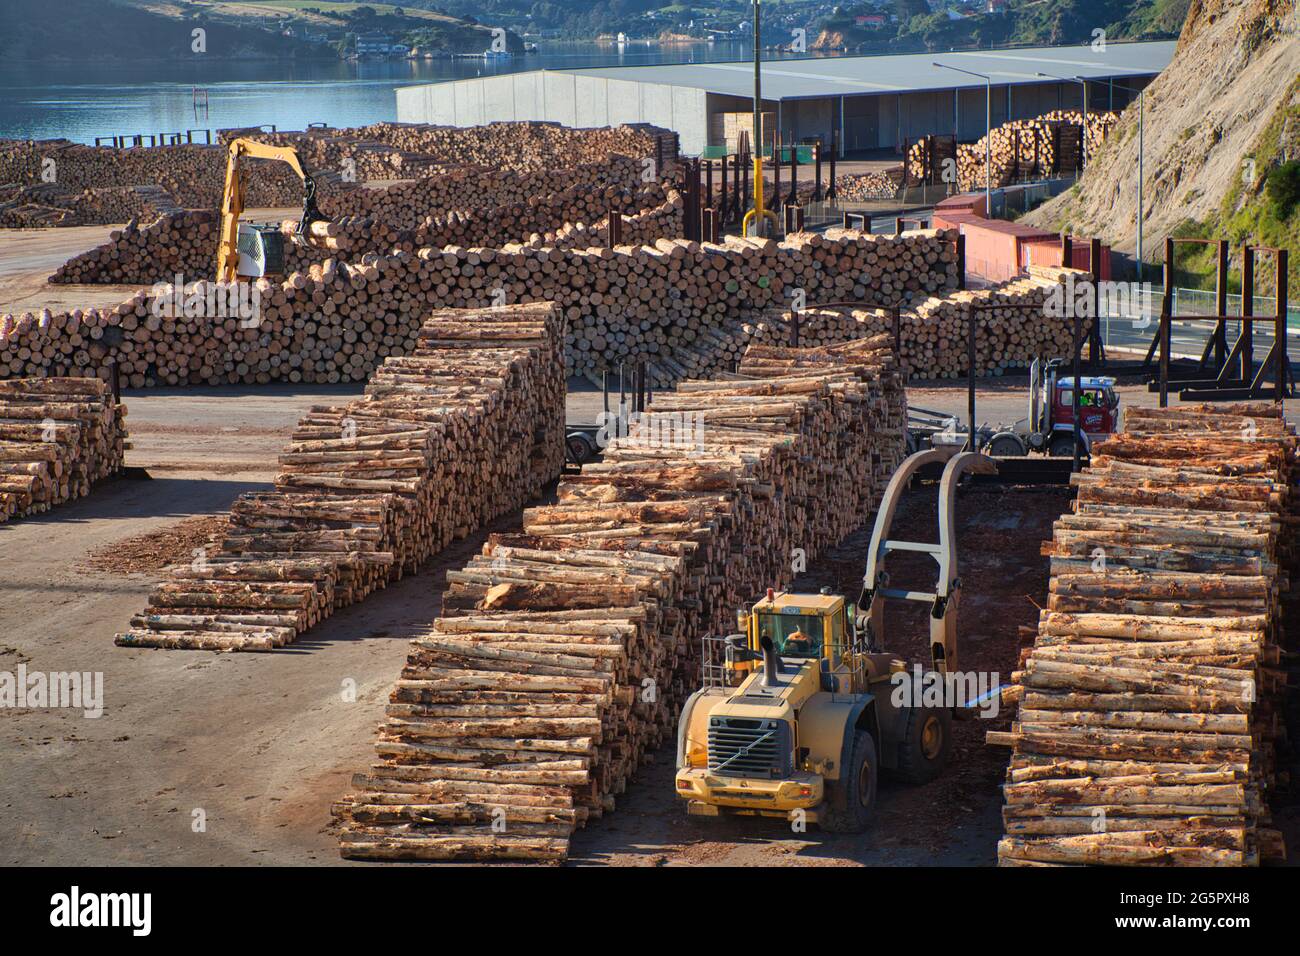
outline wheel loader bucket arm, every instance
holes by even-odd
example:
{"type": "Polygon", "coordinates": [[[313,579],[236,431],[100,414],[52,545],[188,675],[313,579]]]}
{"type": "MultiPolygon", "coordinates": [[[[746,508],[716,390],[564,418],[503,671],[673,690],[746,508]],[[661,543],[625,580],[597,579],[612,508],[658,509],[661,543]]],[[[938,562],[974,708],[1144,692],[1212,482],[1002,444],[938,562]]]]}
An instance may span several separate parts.
{"type": "Polygon", "coordinates": [[[931,605],[930,629],[932,662],[936,670],[949,671],[955,669],[957,660],[956,634],[957,600],[960,583],[957,558],[955,496],[961,477],[966,473],[994,474],[997,470],[996,462],[984,455],[974,452],[965,452],[954,455],[944,449],[933,449],[910,455],[893,475],[881,501],[871,539],[863,587],[873,638],[880,650],[884,645],[884,602],[889,598],[925,602],[931,605]],[[901,499],[918,470],[926,465],[944,463],[938,498],[938,543],[896,540],[889,537],[894,517],[901,499]],[[884,567],[887,555],[893,551],[910,551],[930,554],[938,566],[934,592],[890,589],[884,567]]]}

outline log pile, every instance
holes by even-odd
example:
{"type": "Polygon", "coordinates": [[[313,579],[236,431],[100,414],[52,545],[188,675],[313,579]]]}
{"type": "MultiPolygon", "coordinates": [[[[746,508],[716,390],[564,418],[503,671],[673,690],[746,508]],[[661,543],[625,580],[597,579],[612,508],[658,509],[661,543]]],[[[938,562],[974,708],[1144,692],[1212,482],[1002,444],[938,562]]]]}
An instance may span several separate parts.
{"type": "MultiPolygon", "coordinates": [[[[223,130],[219,144],[123,148],[86,146],[65,140],[0,141],[0,183],[20,187],[57,186],[57,197],[17,202],[0,214],[17,225],[65,225],[122,222],[130,218],[148,218],[169,207],[219,209],[223,189],[229,139],[243,134],[267,143],[297,146],[316,181],[321,208],[342,215],[391,211],[349,206],[362,181],[413,179],[438,195],[445,195],[438,183],[450,177],[474,177],[475,171],[554,180],[562,185],[541,190],[550,194],[573,184],[555,172],[587,164],[608,164],[615,156],[636,170],[637,182],[666,180],[674,173],[677,144],[675,132],[643,125],[577,130],[552,124],[502,123],[468,129],[386,123],[360,129],[269,133],[258,130],[223,130]],[[135,192],[135,187],[150,187],[154,194],[135,192]],[[663,169],[653,168],[661,157],[663,169]]],[[[303,188],[294,173],[281,162],[247,159],[246,204],[249,208],[299,205],[303,188]]],[[[526,188],[519,198],[448,201],[419,211],[419,215],[476,205],[497,206],[528,199],[526,188]]],[[[392,216],[379,215],[382,220],[401,226],[392,216]]]]}
{"type": "MultiPolygon", "coordinates": [[[[929,297],[899,311],[900,366],[906,375],[922,378],[948,378],[965,376],[967,363],[967,307],[974,305],[992,305],[1000,307],[975,312],[979,326],[976,365],[978,375],[1001,375],[1010,370],[1027,367],[1035,357],[1070,354],[1073,330],[1070,320],[1048,316],[1043,303],[1053,284],[1064,281],[1066,269],[1038,269],[1039,275],[986,288],[929,297]]],[[[751,318],[711,330],[691,347],[674,353],[671,360],[691,377],[713,376],[731,369],[750,343],[791,345],[794,341],[794,315],[789,309],[769,309],[751,318]]],[[[851,304],[805,308],[798,313],[798,345],[809,347],[827,346],[887,333],[893,339],[895,319],[892,310],[851,304]]]]}
{"type": "Polygon", "coordinates": [[[1276,405],[1262,404],[1127,410],[1127,431],[1096,446],[1092,466],[1078,476],[1075,512],[1060,519],[1044,552],[1051,555],[1050,601],[1011,690],[1020,710],[1010,733],[990,733],[990,742],[1014,745],[1004,791],[1006,836],[998,846],[1003,865],[1074,864],[1229,866],[1253,865],[1285,857],[1281,835],[1270,828],[1267,805],[1281,723],[1283,601],[1293,605],[1291,578],[1296,568],[1296,435],[1276,405]]]}
{"type": "Polygon", "coordinates": [[[812,303],[871,298],[900,303],[957,286],[956,257],[951,232],[915,231],[893,238],[838,229],[822,234],[799,233],[783,240],[730,238],[720,245],[660,239],[652,246],[621,246],[615,249],[500,248],[427,248],[348,263],[326,260],[276,283],[259,279],[246,291],[260,296],[254,322],[201,309],[171,319],[159,314],[158,300],[171,298],[167,288],[139,293],[117,307],[0,317],[0,377],[98,372],[106,358],[115,358],[129,387],[190,384],[363,381],[386,356],[406,354],[413,346],[421,318],[436,308],[481,308],[500,302],[554,301],[564,311],[566,362],[571,373],[584,374],[645,358],[665,380],[683,377],[675,357],[732,328],[736,321],[786,301],[800,287],[812,303]]]}
{"type": "MultiPolygon", "coordinates": [[[[656,187],[642,191],[636,199],[622,206],[622,237],[626,246],[652,246],[661,239],[672,240],[680,238],[684,230],[684,201],[680,193],[672,188],[656,187]]],[[[534,235],[522,246],[533,249],[551,248],[572,249],[586,249],[609,246],[609,215],[590,225],[583,222],[566,222],[557,229],[534,235]]]]}
{"type": "MultiPolygon", "coordinates": [[[[159,187],[181,208],[220,208],[227,156],[224,148],[214,145],[187,145],[140,148],[91,147],[62,140],[37,141],[0,141],[0,183],[34,184],[51,181],[72,192],[141,186],[159,187]]],[[[246,202],[249,207],[295,205],[301,202],[302,186],[294,173],[283,163],[251,159],[246,181],[246,202]]],[[[351,188],[324,170],[319,178],[327,188],[351,188]]]]}
{"type": "MultiPolygon", "coordinates": [[[[528,242],[536,246],[557,245],[573,248],[607,244],[607,215],[609,208],[621,208],[631,214],[625,217],[625,240],[631,243],[681,236],[682,202],[674,190],[670,197],[658,183],[634,190],[611,185],[583,184],[580,177],[589,174],[602,178],[595,167],[567,171],[571,185],[554,195],[534,195],[524,203],[486,208],[467,208],[419,218],[413,206],[399,212],[406,226],[378,219],[373,215],[343,215],[313,227],[312,245],[285,242],[284,250],[285,272],[302,271],[330,257],[348,262],[368,254],[383,255],[430,246],[498,247],[510,242],[528,242]],[[589,219],[597,224],[590,231],[572,226],[589,219]],[[543,241],[542,234],[558,236],[555,242],[543,241]]],[[[134,220],[110,235],[109,241],[66,262],[48,280],[55,283],[148,284],[173,281],[178,272],[188,282],[212,277],[216,260],[218,215],[208,210],[174,210],[142,227],[134,220]]],[[[297,233],[297,220],[283,222],[285,234],[297,233]]],[[[351,195],[359,197],[373,192],[363,189],[351,195]]]]}
{"type": "MultiPolygon", "coordinates": [[[[1088,113],[1086,124],[1080,111],[1057,110],[1035,118],[1014,120],[994,128],[988,138],[988,151],[992,169],[990,184],[994,189],[1026,178],[1079,169],[1083,164],[1083,143],[1086,136],[1088,155],[1094,155],[1118,120],[1119,114],[1106,111],[1088,113]]],[[[943,161],[950,149],[951,137],[925,137],[910,146],[906,162],[910,183],[942,183],[943,161]]],[[[985,185],[985,136],[974,143],[957,145],[956,157],[957,188],[963,191],[981,190],[985,185]]]]}
{"type": "Polygon", "coordinates": [[[626,156],[612,156],[595,163],[533,171],[465,166],[445,173],[400,182],[384,187],[359,189],[325,198],[320,207],[328,214],[366,216],[400,229],[418,228],[431,216],[441,216],[453,210],[491,210],[502,237],[494,242],[490,234],[480,227],[483,245],[499,245],[506,236],[514,238],[567,221],[593,221],[606,214],[612,202],[628,202],[635,193],[656,180],[644,181],[641,161],[626,156]]]}
{"type": "Polygon", "coordinates": [[[698,684],[698,644],[765,588],[789,583],[792,547],[814,555],[866,520],[902,455],[906,413],[903,388],[887,340],[877,339],[820,351],[759,347],[750,350],[732,381],[680,383],[675,392],[655,395],[651,409],[578,476],[561,481],[556,504],[526,510],[520,534],[495,534],[463,571],[449,573],[441,620],[414,641],[380,729],[376,762],[334,807],[344,857],[382,860],[563,859],[574,828],[607,811],[647,753],[672,735],[679,705],[698,684]]]}
{"type": "Polygon", "coordinates": [[[161,215],[179,211],[174,199],[162,187],[149,185],[94,188],[77,192],[54,183],[42,184],[0,186],[0,228],[25,228],[120,223],[134,218],[152,220],[161,215]]]}
{"type": "Polygon", "coordinates": [[[638,159],[662,156],[663,168],[655,171],[655,178],[662,179],[671,175],[677,158],[678,140],[676,132],[646,124],[627,124],[614,127],[575,129],[554,123],[529,121],[493,123],[475,127],[444,127],[421,124],[382,123],[349,131],[360,139],[384,143],[407,151],[439,157],[454,157],[461,163],[519,170],[544,170],[603,160],[612,155],[630,156],[638,159]]]}
{"type": "MultiPolygon", "coordinates": [[[[999,376],[1010,370],[1028,367],[1035,357],[1072,355],[1073,319],[1051,316],[1046,303],[1050,288],[1064,276],[1066,269],[1051,269],[1023,279],[1014,279],[985,289],[960,291],[941,297],[931,297],[916,304],[912,313],[904,315],[901,362],[911,376],[919,378],[957,378],[967,374],[967,306],[999,306],[974,312],[977,324],[976,367],[980,374],[999,376]]],[[[1077,282],[1085,278],[1082,273],[1075,272],[1077,282]]]]}
{"type": "Polygon", "coordinates": [[[184,210],[160,215],[143,227],[133,218],[122,229],[111,232],[108,242],[68,260],[48,278],[51,283],[149,284],[172,281],[177,273],[185,276],[187,281],[211,277],[215,269],[219,216],[209,210],[184,210]]]}
{"type": "Polygon", "coordinates": [[[899,187],[897,179],[886,172],[869,172],[861,174],[838,176],[835,183],[836,199],[841,202],[862,202],[892,199],[897,195],[899,187]]]}
{"type": "Polygon", "coordinates": [[[559,473],[563,460],[564,385],[557,312],[548,303],[474,311],[441,310],[423,323],[415,349],[406,357],[388,359],[369,381],[364,398],[341,406],[316,406],[299,422],[272,491],[248,493],[236,501],[220,552],[170,570],[128,632],[116,636],[118,645],[234,651],[266,651],[281,647],[331,613],[410,573],[445,546],[534,497],[559,473]]]}
{"type": "Polygon", "coordinates": [[[89,494],[93,483],[117,474],[122,468],[126,447],[125,406],[114,401],[107,385],[96,378],[39,378],[0,382],[0,524],[12,518],[46,512],[53,506],[89,494]]]}

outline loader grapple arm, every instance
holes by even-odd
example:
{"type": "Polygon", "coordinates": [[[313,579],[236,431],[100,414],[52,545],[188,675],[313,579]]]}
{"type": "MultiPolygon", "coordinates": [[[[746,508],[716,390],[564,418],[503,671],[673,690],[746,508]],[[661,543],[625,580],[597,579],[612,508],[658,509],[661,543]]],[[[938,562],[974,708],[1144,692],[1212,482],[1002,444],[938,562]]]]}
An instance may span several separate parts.
{"type": "Polygon", "coordinates": [[[958,599],[960,591],[956,546],[955,497],[960,478],[966,473],[996,474],[997,466],[993,460],[977,452],[965,452],[954,455],[943,448],[916,452],[904,460],[891,479],[880,504],[870,543],[861,604],[865,602],[876,651],[883,649],[885,600],[893,599],[923,602],[930,604],[930,643],[933,669],[947,673],[957,668],[956,628],[958,599]],[[913,477],[924,465],[945,463],[938,495],[938,543],[897,540],[889,537],[896,510],[913,477]],[[884,567],[887,556],[893,551],[909,551],[929,554],[939,566],[934,591],[912,591],[888,587],[889,577],[884,567]]]}

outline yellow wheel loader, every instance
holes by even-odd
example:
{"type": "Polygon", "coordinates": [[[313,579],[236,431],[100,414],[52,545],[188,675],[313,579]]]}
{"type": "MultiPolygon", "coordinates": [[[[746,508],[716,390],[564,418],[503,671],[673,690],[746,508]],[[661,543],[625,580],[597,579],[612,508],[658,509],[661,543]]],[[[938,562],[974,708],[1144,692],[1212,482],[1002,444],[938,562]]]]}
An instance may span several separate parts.
{"type": "Polygon", "coordinates": [[[703,687],[687,699],[679,720],[675,789],[693,816],[752,815],[792,819],[797,814],[829,831],[860,832],[868,825],[875,805],[878,775],[883,767],[911,782],[923,783],[940,775],[950,753],[952,708],[916,691],[908,662],[883,648],[885,602],[892,600],[926,602],[930,607],[930,668],[942,679],[957,668],[956,622],[961,583],[957,573],[955,494],[963,473],[996,473],[996,463],[982,454],[935,449],[915,453],[905,460],[886,488],[873,530],[860,604],[867,606],[863,614],[841,595],[780,592],[771,590],[749,610],[738,611],[739,634],[705,640],[703,687]],[[944,464],[938,491],[938,544],[889,539],[889,533],[900,498],[919,469],[932,464],[944,464]],[[889,553],[899,551],[928,553],[939,567],[933,592],[891,588],[884,566],[889,553]]]}

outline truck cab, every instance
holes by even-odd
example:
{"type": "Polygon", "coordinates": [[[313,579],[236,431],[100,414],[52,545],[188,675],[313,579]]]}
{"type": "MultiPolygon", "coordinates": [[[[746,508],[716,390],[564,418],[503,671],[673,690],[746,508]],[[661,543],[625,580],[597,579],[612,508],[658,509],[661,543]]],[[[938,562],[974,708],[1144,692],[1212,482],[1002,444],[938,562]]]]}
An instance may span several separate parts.
{"type": "MultiPolygon", "coordinates": [[[[1079,415],[1080,429],[1090,440],[1112,434],[1118,430],[1119,398],[1114,389],[1115,379],[1101,376],[1083,376],[1080,381],[1079,398],[1079,415]]],[[[1051,426],[1053,431],[1073,431],[1073,408],[1075,380],[1071,377],[1059,379],[1056,383],[1055,394],[1051,410],[1051,426]]]]}

